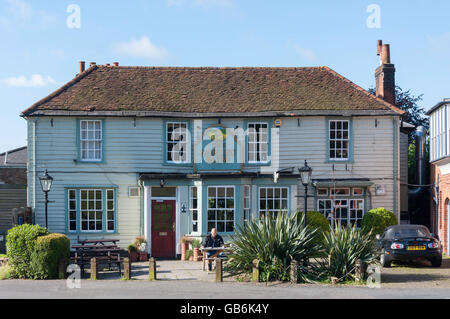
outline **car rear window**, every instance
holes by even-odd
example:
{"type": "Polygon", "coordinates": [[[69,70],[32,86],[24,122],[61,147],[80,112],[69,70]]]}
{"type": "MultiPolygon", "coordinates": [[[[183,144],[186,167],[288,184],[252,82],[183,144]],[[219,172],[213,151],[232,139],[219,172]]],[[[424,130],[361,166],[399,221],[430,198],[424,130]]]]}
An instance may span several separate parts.
{"type": "Polygon", "coordinates": [[[393,228],[389,230],[388,229],[387,236],[389,238],[398,238],[419,237],[432,237],[427,229],[422,227],[417,227],[419,228],[393,228]]]}

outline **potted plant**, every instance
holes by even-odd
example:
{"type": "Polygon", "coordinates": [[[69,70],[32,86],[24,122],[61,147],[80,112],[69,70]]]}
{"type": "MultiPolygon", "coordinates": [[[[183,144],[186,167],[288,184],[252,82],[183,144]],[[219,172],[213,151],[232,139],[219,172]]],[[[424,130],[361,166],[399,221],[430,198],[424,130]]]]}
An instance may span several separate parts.
{"type": "Polygon", "coordinates": [[[186,260],[192,261],[193,259],[193,251],[189,249],[189,250],[186,251],[186,260]]]}
{"type": "Polygon", "coordinates": [[[146,241],[144,236],[137,236],[135,240],[135,244],[138,250],[139,254],[139,260],[142,261],[148,261],[148,256],[146,251],[147,241],[146,241]]]}
{"type": "Polygon", "coordinates": [[[198,261],[200,260],[199,257],[201,257],[200,254],[200,249],[201,241],[198,239],[196,239],[192,241],[193,253],[193,259],[194,261],[198,261]]]}
{"type": "Polygon", "coordinates": [[[187,260],[186,256],[186,252],[189,248],[189,244],[190,240],[189,237],[183,236],[181,239],[181,260],[187,260]]]}
{"type": "Polygon", "coordinates": [[[138,261],[138,253],[137,248],[135,243],[131,243],[133,244],[128,245],[128,251],[129,257],[131,262],[134,262],[138,261]]]}

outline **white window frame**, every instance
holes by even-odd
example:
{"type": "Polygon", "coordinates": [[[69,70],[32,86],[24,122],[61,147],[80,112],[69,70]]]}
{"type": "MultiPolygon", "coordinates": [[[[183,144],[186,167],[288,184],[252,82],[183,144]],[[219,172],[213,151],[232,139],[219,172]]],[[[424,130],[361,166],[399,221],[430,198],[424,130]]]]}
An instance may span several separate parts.
{"type": "Polygon", "coordinates": [[[199,202],[199,187],[197,186],[191,186],[190,189],[190,195],[189,193],[190,201],[189,209],[191,222],[190,225],[190,232],[193,233],[198,233],[199,231],[199,208],[198,210],[199,202]],[[194,205],[194,195],[193,197],[194,191],[193,193],[194,188],[196,192],[195,200],[196,198],[196,205],[194,205]],[[196,213],[197,217],[198,218],[194,219],[194,213],[196,213]],[[197,230],[194,230],[194,224],[196,224],[197,230]]]}
{"type": "Polygon", "coordinates": [[[251,219],[251,186],[249,185],[244,185],[243,188],[243,223],[244,227],[246,227],[251,219]]]}
{"type": "Polygon", "coordinates": [[[77,197],[77,190],[75,189],[68,189],[67,192],[68,208],[67,210],[68,214],[67,219],[68,217],[68,223],[67,228],[69,232],[76,232],[77,230],[77,222],[78,218],[77,213],[77,208],[78,204],[77,197]],[[75,229],[71,229],[71,222],[75,222],[75,229]],[[71,219],[71,213],[75,213],[75,219],[71,219]],[[75,204],[73,209],[71,209],[71,203],[75,204]],[[71,192],[73,192],[74,196],[72,199],[71,195],[71,192]]]}
{"type": "Polygon", "coordinates": [[[209,226],[209,222],[214,222],[216,228],[218,232],[234,232],[235,228],[236,210],[236,194],[234,185],[221,185],[217,186],[207,186],[207,216],[207,230],[210,231],[209,226]],[[218,208],[217,203],[219,198],[218,195],[218,188],[225,188],[225,208],[218,208]],[[228,189],[233,189],[233,208],[228,208],[226,203],[228,198],[226,194],[228,189]],[[221,220],[217,220],[217,211],[224,211],[225,215],[225,219],[221,220]],[[209,202],[210,198],[216,199],[216,208],[209,208],[209,202]],[[209,189],[216,188],[216,193],[215,197],[209,197],[209,189]],[[224,222],[224,230],[220,231],[217,226],[217,221],[224,222]],[[216,211],[215,219],[209,219],[209,211],[216,211]],[[234,223],[233,224],[233,230],[228,230],[226,224],[230,222],[234,223]],[[233,219],[228,219],[228,211],[233,211],[233,219]]]}
{"type": "Polygon", "coordinates": [[[264,164],[269,162],[269,124],[266,122],[248,122],[247,125],[247,162],[250,164],[264,164]],[[264,135],[261,131],[257,132],[255,127],[251,128],[251,126],[256,126],[257,125],[265,126],[266,131],[264,135]],[[251,159],[250,153],[255,155],[254,159],[251,159]],[[265,135],[265,141],[260,139],[265,135]],[[267,160],[261,160],[264,156],[267,160]],[[265,151],[263,148],[265,144],[265,151]],[[254,130],[254,132],[251,131],[254,130]]]}
{"type": "Polygon", "coordinates": [[[103,189],[80,189],[80,210],[79,208],[80,216],[80,232],[103,232],[103,220],[104,208],[103,199],[104,201],[103,194],[103,189]],[[89,203],[91,200],[89,196],[89,192],[93,192],[94,196],[93,200],[94,204],[94,208],[92,209],[89,208],[89,203]],[[99,190],[101,194],[100,201],[101,205],[100,209],[96,208],[95,205],[98,200],[96,194],[99,190]],[[83,199],[82,193],[86,190],[86,209],[83,209],[83,199]],[[90,229],[89,223],[92,221],[95,223],[94,229],[90,229]],[[99,221],[101,222],[101,226],[99,230],[97,229],[96,224],[99,221]],[[85,220],[87,223],[87,229],[83,229],[83,223],[85,220]],[[101,212],[101,218],[99,219],[97,217],[97,212],[101,212]],[[91,219],[89,215],[90,213],[94,213],[94,218],[91,219]],[[82,218],[85,211],[87,215],[87,219],[82,218]]]}
{"type": "Polygon", "coordinates": [[[80,137],[80,160],[84,162],[101,162],[103,159],[103,125],[102,120],[80,120],[80,137]],[[99,130],[95,128],[95,123],[99,123],[99,130]],[[93,123],[93,129],[88,128],[90,123],[93,123]],[[88,156],[90,152],[93,152],[93,157],[88,156]],[[86,127],[83,130],[83,124],[86,123],[86,127]],[[99,132],[99,137],[95,137],[97,132],[99,132]],[[95,156],[98,151],[99,157],[95,156]],[[97,149],[96,143],[100,146],[97,149]],[[94,136],[89,136],[91,132],[94,136]],[[93,148],[89,147],[93,145],[93,148]]]}
{"type": "Polygon", "coordinates": [[[348,161],[350,157],[350,140],[351,136],[350,127],[350,120],[329,120],[328,123],[328,155],[329,160],[336,161],[348,161]],[[345,122],[347,125],[347,138],[344,138],[342,134],[340,139],[337,137],[337,133],[340,132],[343,134],[344,130],[343,125],[345,122]],[[337,157],[337,151],[340,150],[342,155],[342,153],[345,149],[347,152],[347,157],[337,157]],[[335,135],[333,139],[331,135],[332,131],[331,124],[335,122],[335,128],[333,128],[335,135]],[[337,129],[337,123],[341,123],[341,129],[337,129]],[[334,148],[330,147],[332,142],[336,143],[334,148]],[[333,158],[331,155],[332,150],[334,150],[335,155],[333,158]],[[341,143],[341,147],[337,148],[337,143],[341,143]],[[343,147],[344,143],[347,143],[347,148],[343,147]]]}
{"type": "Polygon", "coordinates": [[[339,187],[333,188],[333,186],[330,190],[330,195],[335,196],[350,196],[351,192],[350,193],[350,188],[346,187],[339,187]],[[338,190],[345,190],[346,193],[344,194],[336,194],[337,189],[338,190]]]}
{"type": "Polygon", "coordinates": [[[289,200],[290,192],[289,187],[259,187],[258,192],[258,218],[262,219],[261,218],[263,213],[266,217],[268,212],[274,218],[278,212],[283,211],[289,211],[289,200]],[[267,195],[270,188],[274,194],[272,198],[272,208],[268,208],[269,206],[269,199],[267,195]],[[261,196],[261,190],[265,190],[266,197],[265,198],[265,207],[263,210],[261,207],[261,202],[263,199],[261,196]],[[275,191],[279,189],[280,195],[277,199],[275,196],[275,191]],[[279,201],[279,208],[275,208],[275,200],[279,201]],[[286,201],[286,209],[282,209],[283,201],[286,201]],[[286,189],[286,197],[283,197],[283,189],[286,189]]]}
{"type": "MultiPolygon", "coordinates": [[[[188,140],[189,138],[188,128],[189,128],[187,121],[167,121],[165,129],[166,138],[165,149],[166,159],[167,163],[181,164],[185,164],[190,162],[190,149],[189,151],[190,144],[188,140]],[[184,125],[185,131],[185,135],[183,141],[178,141],[180,140],[173,139],[173,130],[170,134],[171,139],[169,139],[169,124],[175,127],[175,125],[179,125],[178,128],[183,127],[184,125]],[[173,147],[178,144],[181,144],[183,147],[185,159],[183,160],[174,160],[174,156],[175,152],[173,149],[173,147]],[[169,151],[169,145],[173,145],[172,149],[169,151]],[[171,154],[171,160],[169,160],[169,153],[171,154]]],[[[175,132],[175,134],[182,134],[182,132],[175,132]]]]}
{"type": "Polygon", "coordinates": [[[102,197],[105,196],[104,202],[105,200],[106,204],[105,210],[106,214],[105,219],[106,224],[105,226],[106,232],[115,232],[116,226],[116,220],[115,215],[116,209],[115,204],[116,206],[115,197],[115,193],[114,189],[106,189],[102,195],[102,197]],[[113,227],[111,230],[109,227],[109,222],[113,222],[113,227]],[[112,198],[111,200],[107,194],[112,193],[112,198]],[[112,219],[108,217],[111,212],[112,216],[112,219]],[[109,204],[112,204],[112,208],[110,208],[109,204]]]}

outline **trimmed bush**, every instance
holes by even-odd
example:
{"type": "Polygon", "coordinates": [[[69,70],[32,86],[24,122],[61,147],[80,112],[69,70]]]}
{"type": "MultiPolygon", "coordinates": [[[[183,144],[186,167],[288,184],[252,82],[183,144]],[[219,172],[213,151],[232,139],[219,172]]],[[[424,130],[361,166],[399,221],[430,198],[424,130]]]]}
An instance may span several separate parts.
{"type": "Polygon", "coordinates": [[[58,277],[58,264],[61,259],[68,259],[70,256],[70,241],[66,235],[55,233],[53,233],[48,235],[39,237],[36,240],[34,250],[31,255],[30,269],[32,274],[32,278],[37,279],[54,279],[58,277]]]}
{"type": "Polygon", "coordinates": [[[48,230],[37,225],[24,224],[24,225],[17,226],[9,230],[6,239],[7,255],[9,264],[13,269],[13,276],[20,278],[32,278],[32,274],[30,268],[31,255],[34,250],[35,241],[39,236],[48,235],[48,230]]]}
{"type": "Polygon", "coordinates": [[[12,274],[13,270],[12,267],[7,264],[3,264],[5,265],[0,266],[0,280],[3,280],[12,278],[12,274]]]}
{"type": "Polygon", "coordinates": [[[361,222],[361,228],[363,232],[367,233],[372,230],[372,238],[377,234],[382,234],[387,227],[393,225],[397,225],[397,220],[395,214],[389,211],[382,207],[376,208],[369,211],[365,214],[361,222]]]}

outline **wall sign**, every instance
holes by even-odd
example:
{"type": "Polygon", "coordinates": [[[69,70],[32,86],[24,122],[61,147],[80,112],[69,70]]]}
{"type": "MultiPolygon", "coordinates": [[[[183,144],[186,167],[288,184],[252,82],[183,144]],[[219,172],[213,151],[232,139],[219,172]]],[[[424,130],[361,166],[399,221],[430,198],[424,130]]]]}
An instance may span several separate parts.
{"type": "Polygon", "coordinates": [[[282,120],[278,118],[279,119],[275,119],[274,122],[273,121],[275,127],[280,127],[282,124],[282,120]]]}

